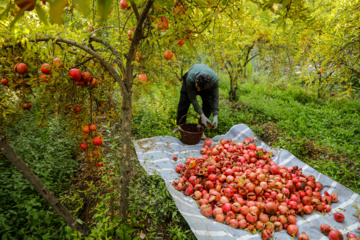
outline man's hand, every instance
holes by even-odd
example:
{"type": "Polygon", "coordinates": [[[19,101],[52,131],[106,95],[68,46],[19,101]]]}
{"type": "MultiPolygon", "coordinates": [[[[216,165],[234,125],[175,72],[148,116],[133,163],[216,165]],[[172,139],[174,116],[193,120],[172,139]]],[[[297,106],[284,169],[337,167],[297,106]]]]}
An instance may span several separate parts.
{"type": "Polygon", "coordinates": [[[213,117],[213,121],[211,125],[212,125],[212,128],[216,129],[218,125],[218,115],[216,115],[213,117]]]}
{"type": "Polygon", "coordinates": [[[205,127],[208,126],[209,123],[211,126],[211,123],[209,119],[203,114],[205,113],[202,113],[200,117],[201,117],[201,122],[205,127]]]}

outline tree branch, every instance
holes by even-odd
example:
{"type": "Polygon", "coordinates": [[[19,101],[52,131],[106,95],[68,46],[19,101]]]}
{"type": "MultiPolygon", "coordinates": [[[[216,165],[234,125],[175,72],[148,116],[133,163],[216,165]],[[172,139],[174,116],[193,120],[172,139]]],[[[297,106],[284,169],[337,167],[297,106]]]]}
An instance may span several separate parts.
{"type": "Polygon", "coordinates": [[[140,17],[137,6],[133,0],[130,0],[131,5],[132,7],[137,20],[138,22],[140,18],[140,17]]]}
{"type": "Polygon", "coordinates": [[[42,38],[38,38],[34,40],[29,40],[29,42],[41,42],[45,41],[46,42],[52,40],[56,43],[57,42],[62,42],[71,45],[75,46],[81,49],[95,57],[105,68],[120,85],[121,87],[125,87],[124,82],[123,82],[121,77],[117,72],[113,66],[100,55],[95,51],[88,47],[75,41],[62,38],[48,37],[44,37],[42,38]]]}
{"type": "Polygon", "coordinates": [[[107,42],[101,39],[96,38],[91,36],[89,39],[90,39],[90,42],[94,41],[102,44],[108,48],[109,48],[111,52],[112,52],[116,59],[115,59],[117,64],[120,68],[122,72],[123,75],[125,75],[125,70],[123,64],[122,64],[120,56],[117,50],[107,42]]]}
{"type": "Polygon", "coordinates": [[[127,55],[128,59],[126,63],[126,67],[125,86],[127,91],[130,92],[133,79],[132,80],[133,70],[133,61],[135,60],[136,54],[137,46],[142,38],[142,26],[151,7],[155,0],[149,0],[142,11],[136,26],[133,38],[127,55]]]}

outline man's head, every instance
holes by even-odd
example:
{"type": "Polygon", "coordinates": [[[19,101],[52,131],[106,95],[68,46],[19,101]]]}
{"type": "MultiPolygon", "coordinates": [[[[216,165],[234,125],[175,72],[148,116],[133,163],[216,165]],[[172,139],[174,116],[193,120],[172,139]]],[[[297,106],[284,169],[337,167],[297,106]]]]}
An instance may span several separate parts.
{"type": "Polygon", "coordinates": [[[211,78],[208,74],[204,73],[199,73],[196,77],[196,87],[198,91],[205,90],[203,89],[207,89],[211,82],[211,78]]]}

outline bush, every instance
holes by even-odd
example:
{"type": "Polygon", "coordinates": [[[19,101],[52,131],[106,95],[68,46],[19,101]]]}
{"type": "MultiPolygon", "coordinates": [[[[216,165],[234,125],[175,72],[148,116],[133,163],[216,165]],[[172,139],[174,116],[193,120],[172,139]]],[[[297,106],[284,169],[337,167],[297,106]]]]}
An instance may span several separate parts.
{"type": "MultiPolygon", "coordinates": [[[[31,112],[26,113],[14,124],[12,128],[7,129],[7,137],[10,143],[20,157],[30,166],[32,170],[44,183],[47,187],[59,197],[62,190],[68,187],[66,183],[76,170],[77,162],[73,160],[72,152],[75,141],[66,134],[66,128],[59,119],[53,119],[43,128],[36,125],[35,109],[33,108],[31,112]]],[[[8,159],[0,156],[0,172],[1,170],[0,181],[2,182],[0,190],[0,235],[2,235],[2,239],[66,239],[65,232],[65,223],[23,176],[8,159]]]]}

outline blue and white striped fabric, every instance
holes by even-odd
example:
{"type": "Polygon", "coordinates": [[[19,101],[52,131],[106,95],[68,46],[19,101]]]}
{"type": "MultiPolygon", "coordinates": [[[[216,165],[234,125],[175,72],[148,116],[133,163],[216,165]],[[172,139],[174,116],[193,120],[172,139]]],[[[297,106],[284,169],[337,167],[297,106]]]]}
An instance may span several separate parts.
{"type": "MultiPolygon", "coordinates": [[[[134,141],[134,145],[139,162],[149,175],[158,174],[164,179],[166,186],[173,198],[180,212],[186,220],[197,238],[198,239],[236,239],[240,240],[257,239],[261,239],[260,234],[252,234],[244,230],[234,229],[227,225],[215,222],[214,218],[207,218],[200,214],[200,210],[196,203],[193,199],[174,189],[171,184],[173,180],[180,176],[175,171],[176,164],[184,163],[188,156],[201,157],[200,150],[203,145],[203,141],[195,145],[185,145],[178,138],[166,136],[164,137],[156,137],[134,141]],[[179,157],[177,162],[173,161],[173,156],[179,157]]],[[[225,135],[217,136],[212,139],[214,145],[219,143],[220,139],[231,139],[236,142],[240,142],[246,138],[251,137],[255,138],[257,145],[274,153],[273,160],[279,165],[283,165],[287,167],[294,166],[298,166],[303,169],[303,173],[307,175],[314,175],[323,185],[323,189],[321,192],[322,196],[325,190],[330,193],[335,192],[339,197],[338,203],[331,203],[332,210],[330,213],[322,214],[315,212],[310,215],[297,216],[297,225],[299,228],[299,233],[305,232],[312,239],[317,239],[324,240],[329,238],[321,234],[319,226],[323,223],[327,223],[334,229],[341,231],[344,235],[349,232],[359,235],[358,227],[359,222],[354,204],[360,203],[360,196],[349,189],[326,176],[318,172],[308,165],[298,159],[288,151],[283,149],[272,149],[264,143],[257,140],[250,128],[243,124],[239,124],[232,127],[225,135]],[[345,221],[342,223],[335,222],[333,214],[339,211],[345,215],[345,221]]],[[[276,239],[293,239],[284,230],[273,234],[276,239]]]]}

